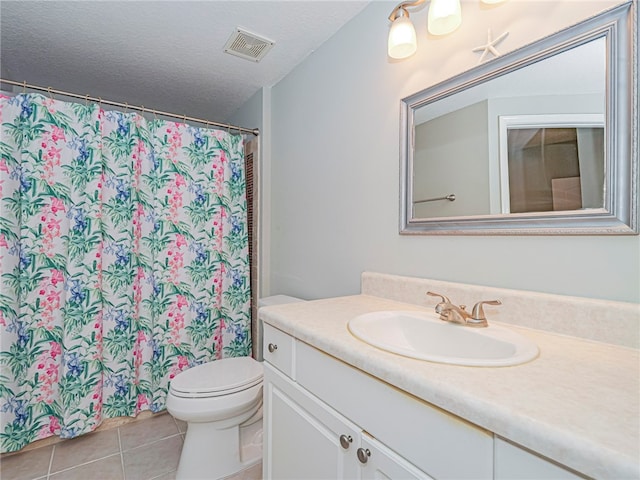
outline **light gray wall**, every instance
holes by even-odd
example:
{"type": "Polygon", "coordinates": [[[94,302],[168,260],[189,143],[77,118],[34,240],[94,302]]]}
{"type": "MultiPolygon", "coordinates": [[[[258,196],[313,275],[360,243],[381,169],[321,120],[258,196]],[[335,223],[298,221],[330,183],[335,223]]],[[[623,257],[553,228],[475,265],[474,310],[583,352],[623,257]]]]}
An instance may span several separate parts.
{"type": "Polygon", "coordinates": [[[482,101],[430,120],[415,127],[413,169],[413,200],[421,200],[455,194],[455,201],[441,200],[414,204],[414,218],[427,218],[466,215],[485,215],[490,213],[488,130],[487,101],[482,101]]]}
{"type": "Polygon", "coordinates": [[[640,236],[402,236],[398,235],[399,161],[399,99],[476,65],[479,55],[470,49],[486,42],[489,26],[497,36],[508,30],[510,35],[498,48],[503,54],[600,11],[615,2],[578,2],[567,0],[555,2],[508,2],[492,8],[480,6],[480,2],[463,2],[463,26],[452,34],[441,38],[426,37],[426,9],[411,15],[419,36],[418,54],[404,61],[390,61],[386,54],[387,18],[396,2],[374,2],[272,89],[270,117],[272,122],[271,151],[270,293],[285,293],[309,299],[358,293],[361,271],[372,271],[502,287],[636,302],[640,302],[640,236]]]}

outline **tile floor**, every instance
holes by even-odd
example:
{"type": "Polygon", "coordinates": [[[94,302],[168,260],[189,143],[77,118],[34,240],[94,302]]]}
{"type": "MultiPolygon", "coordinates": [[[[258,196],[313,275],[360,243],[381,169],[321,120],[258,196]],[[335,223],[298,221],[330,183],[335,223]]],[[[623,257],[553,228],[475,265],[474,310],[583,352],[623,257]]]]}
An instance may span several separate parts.
{"type": "MultiPolygon", "coordinates": [[[[186,423],[175,419],[168,414],[164,413],[107,430],[92,433],[58,443],[11,455],[4,455],[0,461],[0,477],[4,480],[155,480],[174,480],[186,430],[186,423]]],[[[261,463],[229,479],[230,480],[261,480],[261,463]]]]}

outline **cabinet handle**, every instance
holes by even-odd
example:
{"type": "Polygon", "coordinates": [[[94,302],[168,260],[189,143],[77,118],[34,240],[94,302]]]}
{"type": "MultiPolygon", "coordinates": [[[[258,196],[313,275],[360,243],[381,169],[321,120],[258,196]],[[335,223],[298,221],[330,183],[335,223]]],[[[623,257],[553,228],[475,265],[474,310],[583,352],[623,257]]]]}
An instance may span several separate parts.
{"type": "Polygon", "coordinates": [[[371,453],[369,449],[358,448],[357,451],[357,457],[359,461],[363,464],[367,463],[368,459],[371,455],[371,453]]]}
{"type": "Polygon", "coordinates": [[[350,445],[353,441],[352,437],[344,434],[343,434],[339,437],[340,445],[341,445],[343,449],[347,450],[350,446],[350,445]]]}
{"type": "Polygon", "coordinates": [[[268,345],[268,349],[270,353],[273,353],[278,348],[276,344],[269,343],[268,345]]]}

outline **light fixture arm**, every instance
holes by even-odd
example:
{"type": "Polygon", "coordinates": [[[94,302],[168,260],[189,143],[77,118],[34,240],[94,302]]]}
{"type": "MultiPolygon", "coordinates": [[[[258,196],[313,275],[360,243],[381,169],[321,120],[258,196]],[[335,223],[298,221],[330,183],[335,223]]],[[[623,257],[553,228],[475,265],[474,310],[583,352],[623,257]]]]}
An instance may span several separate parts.
{"type": "Polygon", "coordinates": [[[427,0],[415,0],[413,1],[406,1],[399,4],[395,7],[389,17],[389,19],[392,23],[398,16],[401,10],[405,16],[409,16],[407,9],[408,8],[414,7],[418,6],[427,0]]]}

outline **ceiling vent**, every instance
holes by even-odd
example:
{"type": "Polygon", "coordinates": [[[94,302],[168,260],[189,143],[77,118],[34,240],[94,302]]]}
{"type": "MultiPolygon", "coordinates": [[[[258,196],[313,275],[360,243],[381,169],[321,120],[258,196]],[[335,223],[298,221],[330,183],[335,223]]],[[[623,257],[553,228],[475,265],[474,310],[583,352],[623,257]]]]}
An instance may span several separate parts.
{"type": "Polygon", "coordinates": [[[238,28],[231,36],[224,47],[224,51],[229,54],[237,56],[251,61],[258,62],[264,57],[273,46],[275,42],[242,29],[238,28]]]}

